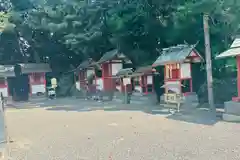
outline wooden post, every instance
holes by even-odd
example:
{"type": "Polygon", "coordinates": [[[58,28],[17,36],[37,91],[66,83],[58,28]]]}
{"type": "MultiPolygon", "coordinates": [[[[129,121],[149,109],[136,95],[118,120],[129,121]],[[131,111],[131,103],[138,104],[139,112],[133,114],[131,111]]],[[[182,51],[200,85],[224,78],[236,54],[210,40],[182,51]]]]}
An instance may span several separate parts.
{"type": "Polygon", "coordinates": [[[209,16],[206,14],[205,13],[203,17],[204,31],[205,46],[206,62],[207,79],[208,93],[208,102],[209,100],[210,109],[215,113],[216,113],[216,109],[214,104],[213,89],[212,83],[213,83],[212,73],[212,69],[211,54],[210,42],[209,31],[209,26],[208,22],[209,20],[209,16]]]}
{"type": "MultiPolygon", "coordinates": [[[[236,57],[237,61],[237,83],[238,95],[238,99],[239,99],[240,95],[240,56],[238,56],[236,57]]],[[[239,100],[238,100],[238,101],[239,101],[239,100]]]]}

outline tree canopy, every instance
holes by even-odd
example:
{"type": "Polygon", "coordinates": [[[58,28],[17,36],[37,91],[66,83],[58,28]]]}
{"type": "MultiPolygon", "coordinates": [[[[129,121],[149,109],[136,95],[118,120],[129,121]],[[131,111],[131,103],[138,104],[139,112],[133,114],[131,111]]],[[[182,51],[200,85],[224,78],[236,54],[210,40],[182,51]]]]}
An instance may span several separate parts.
{"type": "MultiPolygon", "coordinates": [[[[204,13],[209,14],[210,18],[211,44],[213,56],[219,53],[228,47],[233,38],[239,31],[240,2],[233,0],[224,1],[220,0],[180,0],[176,1],[162,0],[21,0],[0,0],[2,14],[7,17],[7,21],[3,20],[1,25],[4,29],[1,36],[0,53],[0,60],[5,62],[26,61],[48,61],[57,66],[63,66],[67,68],[78,65],[82,61],[90,57],[97,60],[106,52],[112,49],[117,48],[129,57],[137,66],[151,63],[159,54],[161,49],[173,45],[185,43],[194,44],[198,42],[197,50],[204,55],[204,42],[202,17],[204,13]],[[7,38],[10,42],[7,46],[4,42],[7,38]]],[[[218,67],[228,62],[226,61],[214,62],[214,66],[218,67]]]]}

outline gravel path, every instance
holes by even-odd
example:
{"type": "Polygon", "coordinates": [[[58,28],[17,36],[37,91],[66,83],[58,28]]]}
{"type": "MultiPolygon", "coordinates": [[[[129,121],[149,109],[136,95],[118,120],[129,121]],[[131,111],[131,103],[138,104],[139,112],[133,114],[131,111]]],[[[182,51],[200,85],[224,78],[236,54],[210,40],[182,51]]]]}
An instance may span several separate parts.
{"type": "Polygon", "coordinates": [[[53,111],[39,108],[24,110],[8,109],[6,114],[8,126],[8,131],[11,138],[14,142],[9,146],[12,159],[17,160],[236,160],[240,160],[240,124],[220,122],[213,125],[208,125],[189,123],[182,121],[172,120],[162,116],[148,114],[138,111],[100,111],[82,112],[72,111],[68,112],[64,111],[53,111]]]}

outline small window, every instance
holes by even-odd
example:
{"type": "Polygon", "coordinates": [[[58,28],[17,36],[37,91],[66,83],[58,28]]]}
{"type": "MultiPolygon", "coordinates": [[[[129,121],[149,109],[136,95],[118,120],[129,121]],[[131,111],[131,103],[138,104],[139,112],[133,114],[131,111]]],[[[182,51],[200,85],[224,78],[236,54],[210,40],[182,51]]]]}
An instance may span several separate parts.
{"type": "Polygon", "coordinates": [[[79,81],[79,75],[75,74],[75,81],[79,81]]]}
{"type": "Polygon", "coordinates": [[[179,70],[179,65],[177,64],[169,64],[171,65],[166,65],[165,69],[165,73],[166,79],[176,79],[181,78],[179,76],[180,68],[179,70]]]}
{"type": "Polygon", "coordinates": [[[101,70],[97,70],[96,68],[95,73],[96,77],[101,78],[102,76],[102,71],[101,70]]]}
{"type": "Polygon", "coordinates": [[[140,84],[140,78],[139,77],[135,77],[134,80],[134,84],[135,86],[139,86],[140,84]]]}
{"type": "Polygon", "coordinates": [[[147,91],[149,92],[153,92],[153,85],[147,85],[147,91]]]}

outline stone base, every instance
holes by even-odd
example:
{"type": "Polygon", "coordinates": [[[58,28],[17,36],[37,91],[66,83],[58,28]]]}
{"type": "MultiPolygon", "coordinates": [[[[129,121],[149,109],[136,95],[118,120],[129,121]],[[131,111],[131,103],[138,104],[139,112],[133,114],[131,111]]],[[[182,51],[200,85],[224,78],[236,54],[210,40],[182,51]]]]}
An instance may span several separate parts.
{"type": "MultiPolygon", "coordinates": [[[[187,111],[186,112],[194,110],[198,106],[199,102],[198,101],[198,97],[196,93],[189,93],[188,95],[184,95],[183,100],[179,109],[181,110],[179,111],[185,111],[183,112],[187,111]]],[[[164,101],[164,97],[162,94],[161,99],[161,103],[165,103],[164,101]]],[[[172,105],[175,109],[176,105],[176,104],[172,104],[172,105]]],[[[164,106],[163,104],[162,106],[164,106]]]]}
{"type": "Polygon", "coordinates": [[[240,102],[230,101],[226,102],[224,104],[224,112],[227,114],[233,115],[240,116],[240,102]]]}
{"type": "Polygon", "coordinates": [[[224,113],[222,117],[223,120],[229,122],[240,122],[240,116],[229,114],[224,113]]]}
{"type": "Polygon", "coordinates": [[[240,102],[230,101],[226,102],[224,104],[224,110],[223,119],[224,121],[233,122],[240,122],[240,102]]]}
{"type": "Polygon", "coordinates": [[[197,94],[195,92],[191,92],[193,93],[190,93],[184,96],[184,103],[198,103],[199,102],[197,94]]]}

